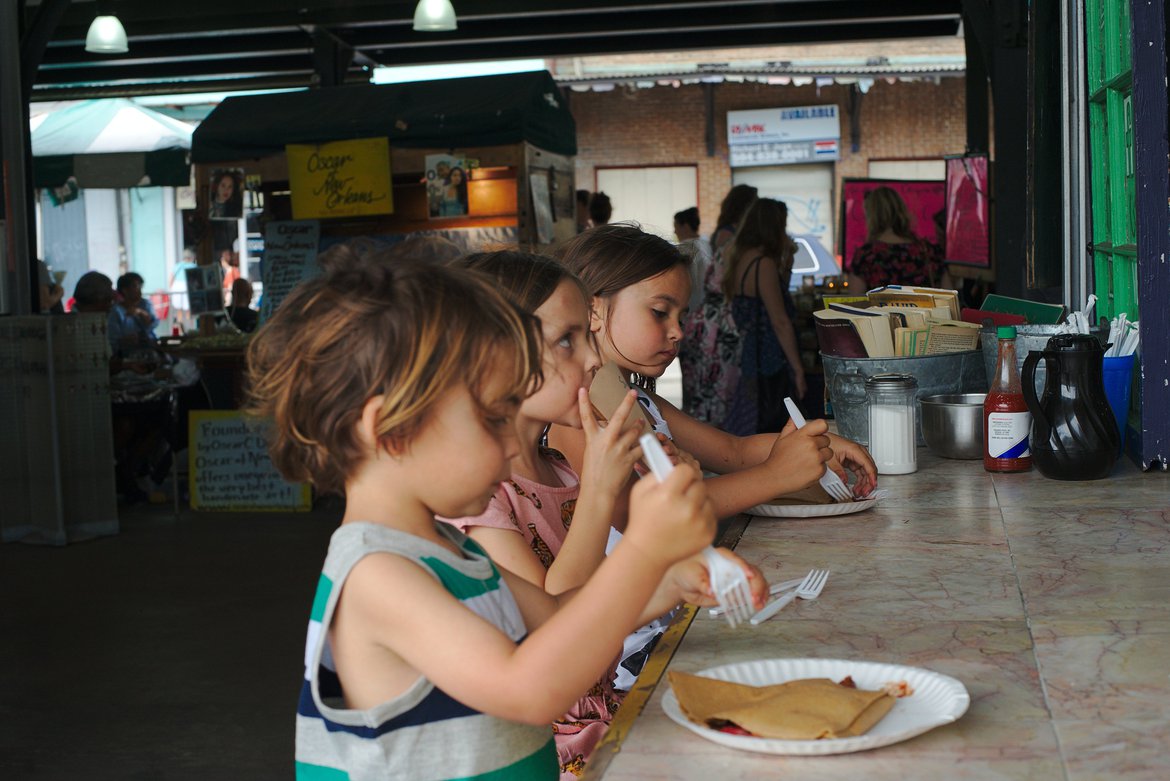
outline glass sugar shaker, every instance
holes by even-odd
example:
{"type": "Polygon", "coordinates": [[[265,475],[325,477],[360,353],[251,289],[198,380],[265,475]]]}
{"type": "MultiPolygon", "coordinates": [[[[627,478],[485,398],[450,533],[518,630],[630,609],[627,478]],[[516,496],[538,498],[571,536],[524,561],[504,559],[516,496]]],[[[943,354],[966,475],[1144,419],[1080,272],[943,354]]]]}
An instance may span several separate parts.
{"type": "Polygon", "coordinates": [[[916,455],[917,442],[916,403],[917,380],[913,375],[897,373],[877,374],[865,380],[869,426],[869,450],[879,474],[905,474],[915,472],[917,468],[916,455]]]}

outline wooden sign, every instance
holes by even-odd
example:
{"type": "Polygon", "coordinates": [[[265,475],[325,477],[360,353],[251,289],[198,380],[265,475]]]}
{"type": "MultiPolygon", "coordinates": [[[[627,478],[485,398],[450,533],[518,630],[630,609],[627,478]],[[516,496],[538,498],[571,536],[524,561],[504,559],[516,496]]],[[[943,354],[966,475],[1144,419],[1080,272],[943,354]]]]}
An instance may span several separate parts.
{"type": "Polygon", "coordinates": [[[369,138],[312,145],[290,144],[286,148],[293,214],[296,219],[330,218],[388,214],[393,213],[389,143],[387,138],[369,138]]]}
{"type": "Polygon", "coordinates": [[[230,511],[246,510],[309,511],[311,504],[311,492],[308,484],[296,484],[285,481],[272,464],[268,454],[264,422],[247,416],[239,411],[192,411],[189,415],[189,487],[191,507],[197,510],[230,511]]]}

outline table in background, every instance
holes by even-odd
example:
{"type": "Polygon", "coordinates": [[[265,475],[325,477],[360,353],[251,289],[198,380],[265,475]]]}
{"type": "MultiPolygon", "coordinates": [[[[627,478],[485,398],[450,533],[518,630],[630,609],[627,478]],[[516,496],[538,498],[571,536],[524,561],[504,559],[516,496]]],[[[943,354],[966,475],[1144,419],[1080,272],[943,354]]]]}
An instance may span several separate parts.
{"type": "Polygon", "coordinates": [[[918,779],[1170,779],[1170,692],[1166,648],[1170,638],[1170,483],[1166,473],[1142,474],[1126,459],[1108,480],[1076,483],[1051,481],[1036,472],[991,476],[978,461],[946,461],[919,447],[919,472],[879,479],[891,495],[870,512],[817,519],[750,518],[735,549],[774,581],[803,575],[811,566],[829,566],[833,573],[820,600],[795,603],[761,626],[730,630],[723,621],[689,613],[647,661],[648,680],[640,680],[590,764],[586,779],[864,779],[883,781],[918,779]],[[668,719],[660,705],[667,683],[650,680],[667,668],[695,672],[713,666],[763,658],[835,658],[903,664],[931,669],[960,679],[971,694],[971,707],[959,721],[899,744],[856,754],[802,758],[740,752],[700,738],[668,719]],[[651,691],[642,711],[637,700],[651,691]]]}

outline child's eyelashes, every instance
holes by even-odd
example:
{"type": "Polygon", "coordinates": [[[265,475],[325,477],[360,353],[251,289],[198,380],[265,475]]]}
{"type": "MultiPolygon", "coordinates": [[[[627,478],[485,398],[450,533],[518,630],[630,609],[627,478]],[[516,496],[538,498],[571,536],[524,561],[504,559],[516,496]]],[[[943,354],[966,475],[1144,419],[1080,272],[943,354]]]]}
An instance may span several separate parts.
{"type": "Polygon", "coordinates": [[[668,311],[661,310],[652,308],[653,316],[657,319],[661,320],[669,318],[670,314],[668,311]]]}

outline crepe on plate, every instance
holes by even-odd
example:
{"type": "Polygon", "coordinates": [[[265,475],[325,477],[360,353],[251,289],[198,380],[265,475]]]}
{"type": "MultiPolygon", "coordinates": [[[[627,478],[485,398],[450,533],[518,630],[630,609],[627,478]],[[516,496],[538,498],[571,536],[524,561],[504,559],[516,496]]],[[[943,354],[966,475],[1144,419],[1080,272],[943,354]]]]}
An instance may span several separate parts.
{"type": "Polygon", "coordinates": [[[758,737],[791,740],[810,740],[859,736],[864,734],[883,718],[893,706],[895,698],[884,691],[869,691],[842,685],[828,679],[805,679],[761,687],[740,684],[679,672],[672,671],[667,674],[681,709],[689,719],[701,725],[717,729],[729,723],[758,737]]]}

